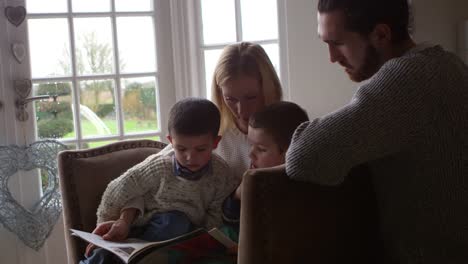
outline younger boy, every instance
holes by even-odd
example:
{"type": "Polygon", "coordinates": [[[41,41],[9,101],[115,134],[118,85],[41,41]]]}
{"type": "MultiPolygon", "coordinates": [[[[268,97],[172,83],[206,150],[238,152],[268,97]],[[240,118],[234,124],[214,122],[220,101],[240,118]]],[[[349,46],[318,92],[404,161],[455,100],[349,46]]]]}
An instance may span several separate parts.
{"type": "MultiPolygon", "coordinates": [[[[110,183],[104,193],[97,212],[98,226],[94,232],[109,240],[120,240],[128,237],[131,229],[131,236],[150,241],[157,241],[169,239],[186,233],[197,227],[204,227],[208,229],[220,226],[222,222],[222,203],[238,184],[238,180],[225,172],[229,171],[227,164],[218,156],[211,151],[216,148],[220,138],[218,134],[220,123],[220,115],[216,106],[208,100],[204,99],[189,98],[178,102],[173,106],[170,112],[168,127],[169,133],[167,137],[172,146],[167,148],[138,164],[110,183]]],[[[103,263],[114,257],[102,249],[96,249],[93,254],[80,263],[103,263]]],[[[87,249],[86,256],[91,252],[92,246],[87,249]]]]}
{"type": "Polygon", "coordinates": [[[300,124],[309,120],[306,112],[296,104],[291,102],[282,101],[268,106],[261,111],[253,114],[249,120],[248,139],[251,145],[250,156],[252,169],[259,168],[263,168],[277,166],[285,163],[285,155],[290,143],[295,130],[300,124]]]}
{"type": "MultiPolygon", "coordinates": [[[[291,102],[282,101],[267,106],[262,110],[253,114],[249,120],[248,135],[248,139],[251,145],[250,154],[251,163],[250,167],[251,169],[272,167],[280,165],[285,163],[285,155],[293,136],[295,130],[300,124],[309,120],[307,113],[301,107],[296,104],[291,102]]],[[[223,208],[224,217],[228,223],[234,223],[240,219],[240,203],[242,188],[242,182],[238,187],[233,195],[229,196],[224,203],[223,208]]]]}

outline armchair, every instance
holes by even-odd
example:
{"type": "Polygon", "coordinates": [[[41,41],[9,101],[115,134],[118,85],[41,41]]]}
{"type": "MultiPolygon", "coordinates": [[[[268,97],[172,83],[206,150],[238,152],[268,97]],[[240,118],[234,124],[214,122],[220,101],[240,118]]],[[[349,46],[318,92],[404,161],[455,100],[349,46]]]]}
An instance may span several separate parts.
{"type": "Polygon", "coordinates": [[[62,197],[64,221],[66,232],[66,244],[69,263],[78,263],[82,257],[87,244],[80,239],[71,236],[68,230],[69,228],[91,231],[95,228],[96,222],[96,211],[103,193],[108,183],[115,178],[119,176],[131,167],[142,161],[150,155],[158,152],[167,145],[161,142],[148,140],[129,140],[114,143],[101,147],[83,150],[74,150],[62,151],[58,156],[58,165],[60,185],[62,197]]]}
{"type": "MultiPolygon", "coordinates": [[[[242,200],[239,252],[238,263],[244,264],[275,263],[315,263],[319,264],[340,263],[380,263],[376,260],[380,253],[380,242],[377,229],[377,216],[375,199],[371,186],[370,175],[363,167],[353,170],[346,181],[338,187],[329,187],[288,180],[283,167],[265,169],[249,170],[244,177],[242,200]]],[[[58,166],[63,205],[64,223],[67,230],[71,228],[92,231],[96,223],[96,211],[105,188],[109,182],[150,155],[158,152],[167,145],[161,142],[146,140],[130,140],[110,144],[105,146],[84,150],[70,150],[61,152],[58,157],[58,166]]],[[[73,237],[66,231],[66,244],[69,263],[78,263],[85,251],[86,243],[80,239],[73,237]]]]}
{"type": "Polygon", "coordinates": [[[284,165],[274,168],[250,170],[244,175],[242,198],[238,263],[244,264],[307,263],[325,264],[336,263],[380,263],[379,258],[382,254],[378,227],[377,206],[371,183],[370,173],[363,165],[352,170],[343,184],[333,187],[289,180],[285,172],[284,165]]]}

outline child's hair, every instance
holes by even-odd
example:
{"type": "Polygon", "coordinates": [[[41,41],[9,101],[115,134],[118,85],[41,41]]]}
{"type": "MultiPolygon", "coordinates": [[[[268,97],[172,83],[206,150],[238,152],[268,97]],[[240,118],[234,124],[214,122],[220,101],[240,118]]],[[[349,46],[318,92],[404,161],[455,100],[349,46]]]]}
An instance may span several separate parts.
{"type": "Polygon", "coordinates": [[[249,120],[249,126],[253,128],[262,129],[273,137],[273,139],[279,147],[281,152],[286,151],[290,144],[294,131],[300,124],[309,120],[307,113],[301,107],[294,103],[285,101],[281,101],[267,106],[263,109],[253,114],[249,120]]]}
{"type": "Polygon", "coordinates": [[[174,133],[189,136],[196,136],[209,133],[216,137],[218,135],[220,124],[220,114],[218,109],[214,103],[206,99],[198,98],[186,98],[175,103],[170,110],[168,125],[169,134],[174,133]]]}

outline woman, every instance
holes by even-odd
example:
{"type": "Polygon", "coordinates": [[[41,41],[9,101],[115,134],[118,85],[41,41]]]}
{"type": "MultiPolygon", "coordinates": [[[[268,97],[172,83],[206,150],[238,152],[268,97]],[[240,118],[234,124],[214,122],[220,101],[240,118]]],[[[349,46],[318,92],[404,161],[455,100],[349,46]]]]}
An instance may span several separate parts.
{"type": "MultiPolygon", "coordinates": [[[[282,91],[280,82],[275,70],[267,54],[260,45],[246,42],[233,44],[225,47],[215,68],[212,84],[212,97],[214,102],[218,107],[221,113],[221,132],[222,138],[215,152],[225,159],[231,169],[233,174],[241,178],[244,173],[250,166],[250,145],[247,139],[248,122],[251,115],[268,105],[282,100],[282,91]]],[[[240,215],[240,202],[242,187],[242,183],[234,193],[225,200],[223,207],[224,218],[229,223],[223,230],[233,239],[237,241],[240,215]]]]}
{"type": "Polygon", "coordinates": [[[225,47],[215,68],[212,84],[212,98],[220,110],[221,114],[221,131],[222,139],[215,152],[225,159],[235,174],[240,178],[250,165],[249,152],[250,147],[247,138],[248,120],[251,115],[266,106],[282,99],[282,91],[279,79],[271,62],[261,45],[245,42],[233,44],[225,47]]]}

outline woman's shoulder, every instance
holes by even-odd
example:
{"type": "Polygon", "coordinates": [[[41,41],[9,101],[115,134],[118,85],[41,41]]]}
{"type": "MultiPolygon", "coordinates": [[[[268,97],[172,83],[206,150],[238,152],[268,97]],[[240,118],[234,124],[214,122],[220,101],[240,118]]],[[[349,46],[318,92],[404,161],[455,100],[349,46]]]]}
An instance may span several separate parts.
{"type": "Polygon", "coordinates": [[[223,132],[221,140],[219,143],[219,147],[224,148],[239,148],[239,146],[248,145],[247,135],[241,132],[238,128],[234,127],[228,129],[223,132]]]}
{"type": "Polygon", "coordinates": [[[211,161],[213,169],[218,170],[220,170],[228,168],[229,166],[225,159],[224,159],[218,154],[214,152],[212,154],[211,161]]]}
{"type": "Polygon", "coordinates": [[[234,174],[231,167],[229,165],[222,157],[215,153],[213,153],[212,158],[212,174],[214,181],[219,182],[223,182],[236,185],[238,183],[238,179],[234,174]]]}

